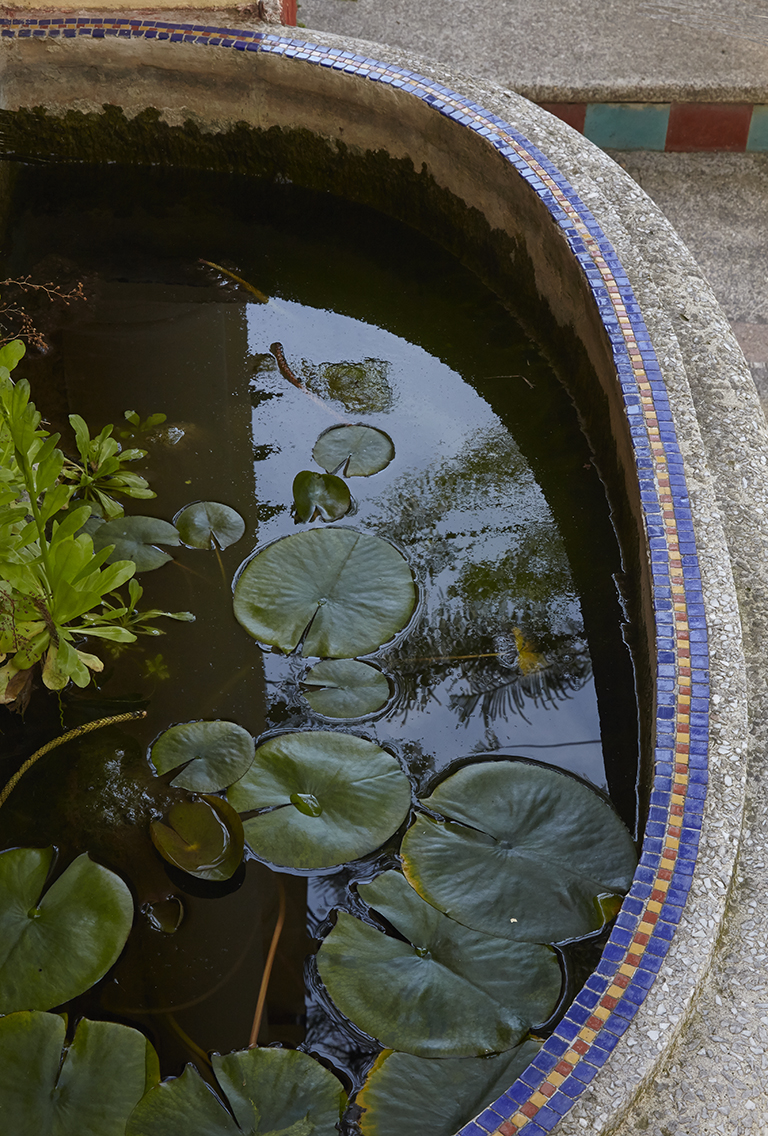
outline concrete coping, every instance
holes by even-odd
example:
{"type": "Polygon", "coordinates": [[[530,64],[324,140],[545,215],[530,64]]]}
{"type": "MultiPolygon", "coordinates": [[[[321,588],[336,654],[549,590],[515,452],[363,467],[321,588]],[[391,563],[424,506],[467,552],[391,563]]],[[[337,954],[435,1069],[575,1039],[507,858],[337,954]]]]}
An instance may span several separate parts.
{"type": "MultiPolygon", "coordinates": [[[[576,263],[593,311],[601,311],[607,338],[588,347],[596,358],[608,343],[618,412],[611,421],[617,438],[631,439],[640,513],[653,574],[658,676],[673,693],[673,718],[656,713],[654,797],[641,866],[601,965],[531,1069],[503,1098],[462,1129],[462,1136],[511,1136],[524,1128],[532,1135],[556,1129],[559,1136],[615,1131],[668,1059],[691,1015],[717,956],[744,823],[748,776],[757,785],[767,715],[765,673],[760,651],[767,630],[768,570],[761,527],[768,508],[768,432],[745,361],[702,273],[661,212],[612,160],[570,128],[518,95],[398,50],[301,30],[264,35],[254,30],[221,35],[177,24],[157,43],[161,22],[122,12],[120,24],[67,25],[3,20],[2,108],[45,106],[54,116],[72,108],[98,114],[107,97],[131,115],[156,101],[170,125],[192,119],[214,133],[244,119],[260,126],[299,121],[328,132],[307,104],[324,90],[347,129],[345,146],[362,145],[381,116],[399,111],[404,141],[382,128],[401,153],[433,162],[435,176],[467,201],[498,177],[500,154],[525,182],[536,241],[541,235],[542,205],[553,221],[547,250],[527,249],[544,290],[555,288],[547,264],[576,263]],[[272,82],[283,101],[292,89],[293,103],[279,112],[268,98],[272,82]],[[691,705],[690,687],[710,695],[708,710],[691,705]],[[216,105],[201,77],[209,68],[216,77],[216,105]],[[259,98],[251,97],[255,60],[261,60],[259,98]],[[477,168],[449,174],[471,160],[477,168]],[[200,51],[213,40],[220,51],[200,51]]],[[[570,316],[582,310],[579,289],[564,288],[570,316]]],[[[491,220],[498,229],[513,222],[496,213],[491,220]]]]}

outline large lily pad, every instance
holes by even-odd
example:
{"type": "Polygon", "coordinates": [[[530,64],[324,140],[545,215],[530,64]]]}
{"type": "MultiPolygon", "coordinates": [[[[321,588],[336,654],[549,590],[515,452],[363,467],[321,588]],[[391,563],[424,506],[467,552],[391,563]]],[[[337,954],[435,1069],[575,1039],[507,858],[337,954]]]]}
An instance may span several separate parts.
{"type": "Polygon", "coordinates": [[[240,514],[230,507],[219,502],[199,501],[182,508],[173,520],[183,543],[189,547],[208,549],[216,547],[223,549],[235,543],[244,535],[245,523],[240,514]]]}
{"type": "Polygon", "coordinates": [[[234,1114],[234,1120],[192,1066],[187,1066],[181,1077],[154,1086],[135,1109],[126,1127],[126,1136],[280,1136],[337,1136],[337,1124],[347,1100],[339,1081],[310,1056],[297,1050],[254,1048],[225,1056],[213,1055],[212,1064],[218,1083],[234,1114]]]}
{"type": "Polygon", "coordinates": [[[403,555],[384,539],[348,528],[303,531],[269,544],[246,563],[236,582],[233,607],[238,621],[255,639],[289,653],[303,640],[302,655],[348,659],[377,650],[406,626],[414,610],[417,594],[413,575],[403,555]]]}
{"type": "Polygon", "coordinates": [[[167,824],[157,820],[150,822],[150,834],[153,842],[162,856],[173,865],[199,878],[212,881],[222,881],[230,878],[241,864],[244,848],[244,838],[242,824],[238,815],[226,801],[214,796],[204,796],[200,800],[176,802],[168,811],[167,824]]]}
{"type": "Polygon", "coordinates": [[[76,858],[40,899],[51,864],[54,850],[22,848],[0,853],[0,1013],[7,1014],[17,1010],[48,1010],[84,992],[104,976],[122,951],[133,923],[133,903],[129,889],[118,876],[83,855],[76,858]]]}
{"type": "Polygon", "coordinates": [[[542,1042],[528,1040],[504,1053],[483,1058],[430,1060],[403,1053],[384,1051],[377,1059],[355,1101],[365,1110],[359,1123],[363,1136],[402,1136],[420,1131],[424,1126],[424,1118],[428,1117],[429,1136],[450,1136],[505,1092],[540,1051],[542,1042]]]}
{"type": "Polygon", "coordinates": [[[92,533],[94,551],[99,551],[109,545],[115,546],[108,558],[108,564],[127,559],[135,563],[137,573],[157,569],[173,558],[156,545],[178,546],[181,542],[178,530],[168,522],[157,518],[141,516],[124,516],[95,527],[92,533]]]}
{"type": "Polygon", "coordinates": [[[403,839],[402,855],[406,877],[428,902],[467,926],[513,940],[558,942],[580,937],[599,929],[616,910],[616,898],[629,890],[637,860],[634,843],[625,825],[607,802],[585,784],[555,770],[513,761],[495,761],[465,766],[441,783],[424,805],[447,819],[442,822],[420,815],[403,839]]]}
{"type": "Polygon", "coordinates": [[[335,1004],[358,1026],[385,1046],[426,1058],[476,1056],[509,1050],[520,1042],[534,1024],[544,1022],[554,1010],[561,988],[560,968],[553,949],[540,945],[514,943],[465,928],[423,901],[398,872],[386,872],[370,884],[359,886],[359,894],[407,940],[396,939],[343,912],[316,956],[319,974],[335,1004]]]}
{"type": "Polygon", "coordinates": [[[395,457],[395,448],[391,438],[384,432],[376,428],[364,425],[342,425],[331,427],[320,435],[313,450],[313,459],[328,472],[340,472],[347,477],[372,475],[384,469],[395,457]]]}
{"type": "Polygon", "coordinates": [[[319,516],[324,522],[332,522],[344,516],[351,509],[351,498],[349,490],[345,482],[333,474],[319,474],[313,471],[303,470],[294,478],[293,487],[294,507],[297,520],[304,522],[310,522],[319,516]]]}
{"type": "Polygon", "coordinates": [[[349,659],[322,661],[310,669],[302,679],[303,694],[312,709],[330,718],[345,719],[360,717],[377,712],[386,704],[390,696],[390,687],[386,675],[370,665],[349,659]]]}
{"type": "Polygon", "coordinates": [[[380,846],[406,819],[411,803],[410,784],[395,758],[370,741],[351,735],[327,731],[308,731],[274,736],[258,747],[251,769],[228,791],[229,802],[240,812],[257,808],[270,809],[244,822],[245,837],[255,853],[274,864],[304,870],[331,867],[359,858],[380,846]]]}
{"type": "Polygon", "coordinates": [[[184,769],[171,781],[171,785],[199,792],[213,792],[223,789],[243,776],[253,760],[254,740],[244,728],[228,721],[215,720],[189,722],[172,726],[157,738],[150,751],[150,758],[159,775],[183,765],[184,769]]]}
{"type": "Polygon", "coordinates": [[[66,1021],[59,1015],[36,1012],[19,1012],[0,1019],[0,1131],[11,1136],[124,1136],[126,1122],[136,1104],[150,1087],[159,1081],[159,1063],[153,1047],[140,1032],[116,1023],[81,1020],[71,1043],[65,1046],[66,1021]]]}

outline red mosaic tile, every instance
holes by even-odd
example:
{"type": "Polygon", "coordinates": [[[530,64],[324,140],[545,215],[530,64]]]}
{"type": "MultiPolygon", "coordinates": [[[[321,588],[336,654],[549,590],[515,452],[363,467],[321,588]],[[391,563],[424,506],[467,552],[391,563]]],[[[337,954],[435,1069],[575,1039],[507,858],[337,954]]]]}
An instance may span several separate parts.
{"type": "Polygon", "coordinates": [[[508,1121],[504,1121],[497,1130],[500,1136],[516,1136],[519,1130],[517,1126],[508,1121]]]}
{"type": "Polygon", "coordinates": [[[554,115],[581,133],[584,133],[584,128],[586,112],[586,103],[541,103],[540,106],[545,110],[554,115]]]}
{"type": "Polygon", "coordinates": [[[633,942],[637,943],[640,945],[646,945],[649,939],[649,935],[645,933],[639,932],[634,937],[633,942]]]}
{"type": "Polygon", "coordinates": [[[601,1000],[600,1005],[608,1009],[614,1009],[618,1003],[618,998],[609,995],[605,995],[601,1000]]]}
{"type": "Polygon", "coordinates": [[[573,1067],[569,1062],[561,1061],[557,1063],[554,1071],[565,1077],[571,1074],[573,1070],[573,1067]]]}
{"type": "Polygon", "coordinates": [[[544,1095],[548,1097],[552,1096],[556,1091],[556,1086],[552,1085],[547,1080],[540,1085],[539,1091],[544,1095]]]}
{"type": "MultiPolygon", "coordinates": [[[[630,976],[623,974],[616,974],[614,978],[612,979],[613,983],[625,989],[629,984],[631,980],[630,976]]],[[[643,917],[647,920],[647,916],[643,917]]]]}
{"type": "MultiPolygon", "coordinates": [[[[637,954],[632,953],[628,953],[626,957],[626,963],[630,965],[635,967],[639,966],[640,961],[642,956],[637,954]]],[[[653,892],[651,897],[653,899],[653,892]]]]}
{"type": "Polygon", "coordinates": [[[589,1045],[582,1039],[577,1039],[572,1044],[572,1049],[582,1056],[589,1052],[589,1045]]]}
{"type": "Polygon", "coordinates": [[[586,1027],[596,1032],[602,1029],[604,1023],[601,1018],[594,1016],[590,1016],[585,1023],[586,1027]]]}
{"type": "Polygon", "coordinates": [[[519,1111],[530,1118],[533,1118],[539,1110],[539,1106],[535,1105],[530,1100],[521,1105],[519,1111]]]}
{"type": "Polygon", "coordinates": [[[752,104],[721,104],[705,103],[685,104],[673,103],[671,107],[665,146],[667,151],[720,151],[745,152],[753,109],[752,104]]]}
{"type": "Polygon", "coordinates": [[[658,889],[654,889],[651,893],[650,898],[658,902],[664,902],[666,898],[666,892],[658,889]]]}
{"type": "Polygon", "coordinates": [[[658,873],[659,878],[667,881],[671,880],[672,876],[671,870],[667,869],[660,869],[658,873]]]}

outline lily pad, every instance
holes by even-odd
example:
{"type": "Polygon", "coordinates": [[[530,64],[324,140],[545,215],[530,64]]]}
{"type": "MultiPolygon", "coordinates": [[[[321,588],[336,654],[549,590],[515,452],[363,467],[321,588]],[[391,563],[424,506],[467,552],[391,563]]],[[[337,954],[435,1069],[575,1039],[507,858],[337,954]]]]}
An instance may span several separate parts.
{"type": "Polygon", "coordinates": [[[251,769],[228,792],[229,803],[240,812],[258,808],[268,810],[244,822],[245,837],[255,853],[273,864],[304,870],[330,867],[352,861],[378,848],[406,819],[411,803],[410,783],[395,758],[370,741],[351,735],[327,731],[307,731],[274,736],[258,747],[251,769]]]}
{"type": "Polygon", "coordinates": [[[159,775],[183,765],[184,769],[171,781],[171,785],[199,792],[213,792],[223,789],[243,776],[253,760],[254,740],[246,730],[231,722],[216,720],[183,723],[171,727],[157,738],[150,750],[150,759],[159,775]]]}
{"type": "Polygon", "coordinates": [[[351,509],[351,496],[346,483],[340,478],[331,473],[321,474],[311,471],[305,470],[296,475],[293,484],[294,507],[297,519],[302,522],[310,522],[318,516],[325,522],[335,521],[344,516],[351,509]]]}
{"type": "Polygon", "coordinates": [[[424,902],[398,872],[386,872],[372,883],[359,886],[359,894],[407,940],[396,939],[343,912],[317,955],[318,972],[336,1006],[355,1024],[386,1047],[423,1057],[438,1058],[482,1055],[509,1050],[520,1042],[534,1024],[548,1020],[556,1006],[561,986],[560,968],[553,949],[541,945],[513,943],[463,927],[424,902]]]}
{"type": "Polygon", "coordinates": [[[377,712],[386,704],[390,696],[390,687],[386,675],[370,665],[349,659],[322,661],[309,670],[302,679],[303,695],[313,709],[327,717],[341,719],[357,718],[377,712]]]}
{"type": "Polygon", "coordinates": [[[583,936],[600,929],[616,908],[615,898],[629,889],[637,861],[634,843],[625,825],[607,802],[582,782],[553,769],[512,761],[492,761],[465,766],[441,783],[423,805],[447,819],[443,822],[419,815],[402,842],[402,858],[407,879],[428,902],[466,926],[509,939],[533,942],[559,942],[583,936]]]}
{"type": "Polygon", "coordinates": [[[402,1136],[420,1131],[425,1117],[429,1117],[429,1136],[451,1136],[505,1092],[541,1050],[541,1042],[528,1040],[504,1053],[482,1058],[430,1060],[389,1050],[380,1054],[354,1102],[365,1110],[358,1124],[364,1136],[402,1136]]]}
{"type": "Polygon", "coordinates": [[[53,849],[18,848],[0,853],[0,1013],[7,1014],[17,1010],[47,1010],[83,993],[104,976],[122,952],[133,922],[133,901],[129,889],[117,875],[91,861],[86,853],[77,857],[40,898],[52,862],[53,849]]]}
{"type": "Polygon", "coordinates": [[[347,477],[372,475],[384,469],[395,457],[395,448],[391,438],[385,432],[373,427],[360,424],[334,426],[323,432],[318,439],[313,450],[313,459],[328,472],[340,472],[347,477]]]}
{"type": "Polygon", "coordinates": [[[174,524],[177,529],[182,543],[189,547],[208,549],[216,547],[223,549],[239,541],[245,532],[245,523],[241,515],[229,506],[217,502],[207,501],[198,501],[181,509],[174,518],[174,524]]]}
{"type": "Polygon", "coordinates": [[[411,569],[402,554],[385,539],[348,528],[307,530],[280,539],[262,549],[246,563],[237,580],[234,593],[234,613],[240,624],[257,640],[290,654],[301,642],[304,657],[352,658],[378,650],[406,626],[416,605],[417,593],[411,569]]]}
{"type": "Polygon", "coordinates": [[[360,362],[343,362],[320,364],[319,389],[316,393],[337,399],[349,413],[366,414],[385,412],[391,409],[394,399],[392,388],[387,377],[391,365],[385,360],[368,357],[360,362]]]}
{"type": "Polygon", "coordinates": [[[225,1056],[213,1055],[212,1062],[218,1084],[234,1115],[234,1119],[204,1082],[193,1066],[187,1066],[181,1077],[165,1081],[153,1087],[136,1107],[126,1127],[126,1136],[303,1136],[338,1136],[337,1124],[347,1099],[338,1080],[310,1056],[297,1050],[254,1048],[225,1056]]]}
{"type": "Polygon", "coordinates": [[[230,878],[241,864],[244,848],[244,839],[241,821],[234,809],[219,797],[205,796],[201,800],[177,802],[168,811],[168,824],[155,820],[150,823],[151,838],[159,852],[168,862],[198,878],[213,881],[222,881],[230,878]]]}
{"type": "Polygon", "coordinates": [[[154,570],[171,560],[172,556],[155,546],[159,544],[177,546],[182,542],[178,530],[168,522],[157,518],[140,516],[124,516],[97,526],[92,533],[94,551],[97,552],[109,545],[115,545],[106,562],[113,563],[122,560],[133,561],[138,572],[154,570]]]}
{"type": "Polygon", "coordinates": [[[153,1047],[139,1031],[116,1023],[81,1020],[71,1043],[65,1046],[66,1022],[62,1016],[38,1012],[19,1012],[0,1019],[0,1067],[4,1071],[0,1084],[0,1127],[11,1136],[123,1136],[128,1117],[145,1092],[159,1081],[159,1063],[153,1047]]]}

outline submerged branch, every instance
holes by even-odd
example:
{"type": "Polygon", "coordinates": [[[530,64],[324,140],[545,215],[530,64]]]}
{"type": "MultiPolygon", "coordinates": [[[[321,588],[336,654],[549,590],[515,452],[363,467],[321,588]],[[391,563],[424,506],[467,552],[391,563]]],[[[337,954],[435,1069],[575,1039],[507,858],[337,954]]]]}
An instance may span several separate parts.
{"type": "Polygon", "coordinates": [[[263,973],[249,1041],[249,1048],[255,1047],[259,1035],[270,977],[278,944],[285,920],[286,910],[286,899],[284,886],[278,876],[277,881],[279,889],[279,907],[278,916],[263,973]]]}
{"type": "Polygon", "coordinates": [[[49,742],[27,759],[20,768],[11,778],[0,795],[0,808],[4,804],[23,775],[42,757],[54,749],[72,740],[108,725],[112,725],[145,717],[147,711],[139,710],[90,722],[75,728],[49,742]]]}

